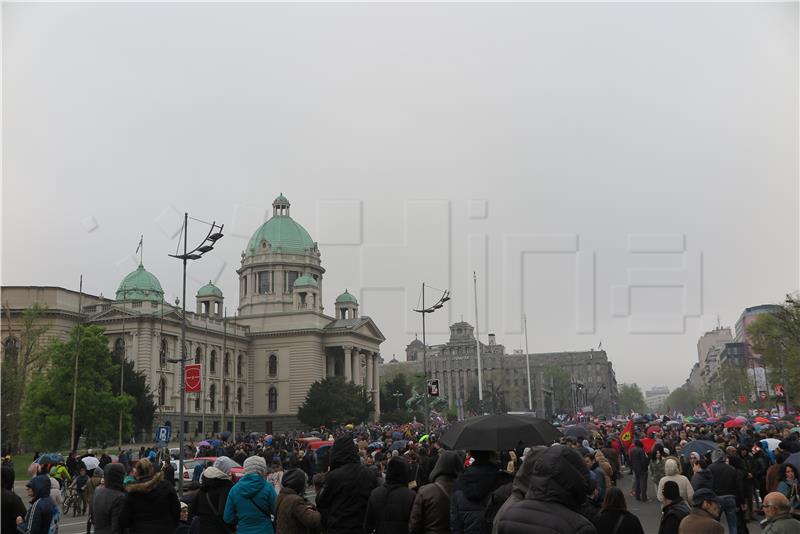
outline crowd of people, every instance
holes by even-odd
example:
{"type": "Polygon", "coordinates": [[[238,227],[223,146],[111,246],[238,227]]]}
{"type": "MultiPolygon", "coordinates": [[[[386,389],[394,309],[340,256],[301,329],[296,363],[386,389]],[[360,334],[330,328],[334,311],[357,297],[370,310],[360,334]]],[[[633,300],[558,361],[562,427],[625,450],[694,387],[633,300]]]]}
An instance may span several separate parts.
{"type": "Polygon", "coordinates": [[[141,448],[138,452],[124,451],[117,457],[73,454],[58,463],[34,462],[27,488],[29,507],[13,492],[14,470],[6,464],[2,469],[2,532],[56,533],[66,490],[79,492],[81,505],[73,514],[87,514],[87,531],[102,534],[318,534],[644,534],[641,520],[627,508],[629,498],[647,502],[653,494],[662,508],[658,534],[724,533],[723,520],[729,534],[748,534],[750,521],[761,520],[764,533],[772,534],[800,533],[797,465],[793,461],[800,456],[800,432],[776,425],[765,427],[672,421],[650,421],[632,427],[623,421],[596,421],[567,428],[560,442],[502,451],[447,451],[437,439],[447,427],[425,430],[420,423],[389,426],[348,426],[274,436],[254,434],[188,445],[183,457],[215,458],[207,462],[199,462],[180,492],[172,459],[164,450],[141,448]],[[626,476],[634,478],[630,492],[623,491],[619,482],[626,476]]]}

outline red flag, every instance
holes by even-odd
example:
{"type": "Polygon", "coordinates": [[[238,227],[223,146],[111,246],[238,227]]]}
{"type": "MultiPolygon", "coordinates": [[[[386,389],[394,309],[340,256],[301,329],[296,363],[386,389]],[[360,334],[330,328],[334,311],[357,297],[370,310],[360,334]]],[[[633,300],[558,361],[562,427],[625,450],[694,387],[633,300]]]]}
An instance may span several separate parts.
{"type": "Polygon", "coordinates": [[[619,437],[621,443],[625,449],[630,448],[633,443],[633,422],[630,418],[628,422],[619,437]]]}
{"type": "Polygon", "coordinates": [[[197,392],[201,391],[201,364],[189,364],[185,366],[185,391],[188,393],[197,392]]]}

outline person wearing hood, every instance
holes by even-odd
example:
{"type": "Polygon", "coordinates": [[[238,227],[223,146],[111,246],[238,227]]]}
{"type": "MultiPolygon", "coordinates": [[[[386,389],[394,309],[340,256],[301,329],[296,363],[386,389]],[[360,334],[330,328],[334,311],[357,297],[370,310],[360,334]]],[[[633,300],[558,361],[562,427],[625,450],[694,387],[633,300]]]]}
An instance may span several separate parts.
{"type": "Polygon", "coordinates": [[[26,514],[26,509],[21,499],[13,490],[15,475],[14,469],[8,465],[3,465],[0,471],[2,478],[2,500],[0,503],[0,515],[2,518],[0,521],[0,532],[15,532],[17,518],[24,518],[26,514]]]}
{"type": "Polygon", "coordinates": [[[305,492],[308,480],[305,472],[300,468],[293,468],[284,472],[282,480],[282,487],[277,499],[275,516],[276,534],[313,534],[321,531],[321,515],[314,507],[305,500],[305,492]]]}
{"type": "Polygon", "coordinates": [[[96,490],[93,500],[92,510],[90,517],[95,529],[95,534],[121,534],[122,530],[119,523],[119,519],[126,497],[123,485],[125,474],[125,469],[122,464],[112,463],[105,466],[104,479],[104,484],[96,490]]]}
{"type": "Polygon", "coordinates": [[[237,534],[273,534],[271,515],[275,510],[276,494],[273,486],[266,481],[267,467],[265,459],[260,456],[250,456],[244,462],[244,476],[229,490],[223,517],[225,523],[235,525],[237,534]]]}
{"type": "Polygon", "coordinates": [[[667,458],[664,468],[665,474],[660,480],[657,491],[657,499],[662,505],[666,503],[666,499],[664,495],[664,488],[666,483],[672,481],[678,485],[680,496],[683,500],[689,502],[693,496],[694,490],[689,480],[680,473],[680,468],[677,461],[672,458],[667,458]]]}
{"type": "Polygon", "coordinates": [[[680,492],[679,485],[673,480],[669,480],[665,477],[659,491],[659,499],[664,505],[662,508],[662,516],[659,527],[658,534],[678,534],[680,524],[683,518],[691,513],[691,509],[686,500],[684,500],[680,492]]]}
{"type": "Polygon", "coordinates": [[[529,488],[524,499],[515,503],[498,513],[497,534],[596,534],[596,528],[578,512],[589,490],[589,472],[581,456],[574,449],[558,444],[548,448],[537,458],[532,467],[529,488]]]}
{"type": "Polygon", "coordinates": [[[726,462],[726,456],[725,452],[719,449],[715,449],[712,453],[712,463],[708,469],[713,476],[712,480],[713,484],[713,491],[716,495],[727,520],[729,534],[737,534],[737,507],[744,503],[740,489],[740,482],[738,474],[735,468],[726,462]]]}
{"type": "Polygon", "coordinates": [[[178,497],[171,484],[164,480],[163,472],[156,473],[153,465],[148,459],[142,458],[135,467],[135,481],[127,485],[127,493],[119,519],[119,525],[124,530],[129,528],[129,534],[172,534],[179,522],[180,508],[178,497]]]}
{"type": "Polygon", "coordinates": [[[529,449],[523,458],[523,462],[516,474],[515,478],[511,483],[496,490],[493,495],[497,501],[501,500],[498,495],[504,489],[509,488],[507,495],[495,515],[493,521],[492,533],[496,534],[499,519],[503,516],[504,512],[514,504],[523,500],[529,488],[534,465],[543,452],[547,450],[547,446],[537,446],[529,449]]]}
{"type": "Polygon", "coordinates": [[[474,461],[458,478],[454,483],[450,497],[450,522],[452,534],[486,534],[491,531],[491,523],[486,524],[484,511],[487,504],[487,498],[498,488],[513,481],[513,477],[495,464],[492,457],[493,452],[474,450],[469,452],[474,461]]]}
{"type": "Polygon", "coordinates": [[[411,480],[409,465],[403,457],[398,457],[390,460],[387,466],[386,475],[386,483],[372,490],[367,505],[363,530],[365,534],[408,534],[409,528],[409,520],[416,494],[407,486],[411,480]]]}
{"type": "Polygon", "coordinates": [[[51,485],[50,478],[46,475],[37,475],[26,484],[26,488],[30,499],[31,507],[29,508],[24,520],[17,519],[18,527],[18,532],[23,532],[26,534],[48,534],[51,530],[55,531],[60,517],[60,513],[57,506],[50,495],[51,485]]]}
{"type": "Polygon", "coordinates": [[[378,484],[377,478],[374,472],[361,464],[355,444],[351,436],[342,436],[336,440],[330,450],[330,470],[327,474],[321,491],[316,500],[317,508],[321,514],[323,530],[328,534],[362,534],[367,504],[372,491],[378,484]]]}
{"type": "Polygon", "coordinates": [[[228,534],[233,530],[224,521],[224,514],[230,490],[233,486],[228,467],[227,473],[218,467],[226,467],[226,462],[219,462],[223,458],[230,460],[226,457],[219,457],[213,466],[208,467],[202,472],[200,489],[192,500],[189,506],[189,518],[198,517],[200,532],[212,534],[228,534]]]}
{"type": "Polygon", "coordinates": [[[409,521],[409,534],[450,534],[450,495],[454,481],[463,470],[463,463],[458,453],[454,451],[444,451],[439,455],[435,465],[428,477],[431,482],[420,487],[414,500],[409,521]]]}

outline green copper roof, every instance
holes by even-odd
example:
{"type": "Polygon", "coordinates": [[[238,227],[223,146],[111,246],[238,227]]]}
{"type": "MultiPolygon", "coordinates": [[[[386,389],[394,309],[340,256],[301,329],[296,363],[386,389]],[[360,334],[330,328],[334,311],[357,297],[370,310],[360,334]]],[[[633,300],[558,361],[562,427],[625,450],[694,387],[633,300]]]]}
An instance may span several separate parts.
{"type": "Polygon", "coordinates": [[[273,204],[281,203],[284,204],[289,203],[288,199],[281,193],[274,201],[273,204]]]}
{"type": "Polygon", "coordinates": [[[164,293],[157,278],[149,272],[140,264],[137,269],[126,276],[122,281],[116,293],[116,300],[122,300],[126,301],[135,300],[142,300],[162,302],[164,293]]]}
{"type": "Polygon", "coordinates": [[[199,289],[196,296],[201,297],[215,296],[220,298],[224,297],[222,291],[209,280],[208,284],[207,284],[199,289]]]}
{"type": "Polygon", "coordinates": [[[319,287],[316,281],[311,275],[307,274],[303,274],[295,280],[294,284],[294,288],[306,286],[319,287]]]}
{"type": "Polygon", "coordinates": [[[262,241],[269,243],[270,252],[277,252],[297,254],[305,254],[313,252],[316,247],[313,240],[306,230],[289,216],[283,215],[276,215],[265,222],[252,236],[245,251],[247,255],[253,255],[262,250],[262,241]]]}
{"type": "Polygon", "coordinates": [[[346,289],[345,292],[340,295],[336,298],[336,303],[351,303],[358,304],[357,299],[351,294],[346,289]]]}

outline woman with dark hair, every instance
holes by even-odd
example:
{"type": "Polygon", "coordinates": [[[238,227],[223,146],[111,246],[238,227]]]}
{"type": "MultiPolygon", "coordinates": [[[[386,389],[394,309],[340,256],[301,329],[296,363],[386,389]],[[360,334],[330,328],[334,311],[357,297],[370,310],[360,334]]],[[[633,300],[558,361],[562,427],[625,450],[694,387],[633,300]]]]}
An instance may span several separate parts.
{"type": "Polygon", "coordinates": [[[628,511],[624,494],[618,487],[611,487],[607,492],[601,511],[593,522],[598,534],[644,534],[642,526],[638,518],[633,514],[628,511]]]}
{"type": "Polygon", "coordinates": [[[793,465],[785,462],[782,467],[783,475],[782,479],[778,485],[777,491],[781,493],[788,498],[791,503],[792,498],[800,496],[800,486],[798,486],[798,469],[793,465]]]}

